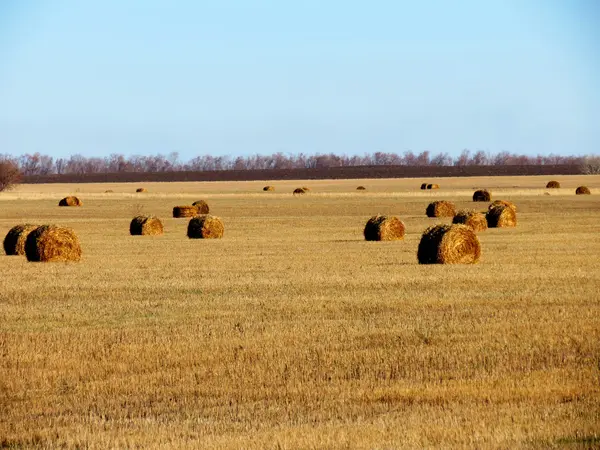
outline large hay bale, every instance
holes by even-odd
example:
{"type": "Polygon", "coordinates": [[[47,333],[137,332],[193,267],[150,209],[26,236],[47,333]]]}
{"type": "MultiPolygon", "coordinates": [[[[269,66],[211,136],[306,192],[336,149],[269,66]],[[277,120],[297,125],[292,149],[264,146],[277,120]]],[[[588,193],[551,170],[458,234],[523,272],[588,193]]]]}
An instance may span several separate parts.
{"type": "Polygon", "coordinates": [[[137,188],[136,191],[136,193],[142,193],[147,192],[147,189],[145,188],[137,188]]]}
{"type": "Polygon", "coordinates": [[[80,260],[82,251],[79,241],[74,231],[69,228],[50,225],[43,225],[30,232],[26,240],[25,247],[26,256],[29,261],[36,262],[78,261],[80,260]]]}
{"type": "Polygon", "coordinates": [[[263,191],[274,191],[275,189],[275,187],[271,185],[268,185],[263,187],[263,191]]]}
{"type": "Polygon", "coordinates": [[[547,182],[546,188],[560,188],[561,186],[559,182],[554,180],[547,182]]]}
{"type": "Polygon", "coordinates": [[[473,201],[476,202],[487,202],[491,201],[491,193],[485,189],[481,189],[474,192],[473,197],[473,201]]]}
{"type": "Polygon", "coordinates": [[[157,217],[153,216],[144,216],[140,215],[133,218],[130,224],[130,235],[162,235],[164,231],[163,225],[161,221],[157,217]]]}
{"type": "Polygon", "coordinates": [[[481,253],[481,245],[473,229],[463,224],[454,224],[452,225],[435,225],[426,229],[421,238],[418,248],[417,257],[420,264],[471,264],[479,261],[481,253]]]}
{"type": "Polygon", "coordinates": [[[427,184],[427,189],[439,189],[439,185],[437,184],[427,184]]]}
{"type": "Polygon", "coordinates": [[[32,231],[36,229],[39,225],[25,224],[19,224],[10,229],[4,239],[3,244],[6,255],[25,255],[25,245],[28,234],[32,231]]]}
{"type": "Polygon", "coordinates": [[[82,206],[82,201],[78,198],[74,196],[69,196],[64,198],[59,201],[59,206],[82,206]]]}
{"type": "Polygon", "coordinates": [[[575,190],[576,195],[591,195],[591,192],[589,188],[585,186],[580,186],[575,190]]]}
{"type": "Polygon", "coordinates": [[[206,201],[202,200],[198,200],[200,201],[196,201],[191,205],[196,207],[197,209],[197,213],[195,214],[208,214],[209,212],[209,207],[206,201]]]}
{"type": "Polygon", "coordinates": [[[175,206],[173,209],[173,217],[176,218],[192,217],[198,214],[198,207],[191,205],[183,205],[181,206],[175,206]]]}
{"type": "Polygon", "coordinates": [[[420,189],[422,190],[426,190],[428,185],[427,183],[422,183],[420,189]]]}
{"type": "Polygon", "coordinates": [[[488,209],[492,209],[493,207],[500,206],[506,206],[512,209],[516,212],[517,212],[517,207],[513,202],[504,200],[496,200],[489,205],[488,209]]]}
{"type": "Polygon", "coordinates": [[[361,185],[357,187],[356,190],[365,190],[367,189],[363,186],[361,185]]]}
{"type": "Polygon", "coordinates": [[[382,241],[399,240],[404,239],[405,231],[404,223],[396,217],[392,216],[377,215],[370,218],[367,222],[364,229],[364,236],[367,241],[382,241]]]}
{"type": "Polygon", "coordinates": [[[197,216],[191,219],[188,225],[187,234],[188,238],[201,239],[213,239],[222,238],[224,231],[224,225],[220,218],[209,215],[200,215],[202,216],[197,216]]]}
{"type": "Polygon", "coordinates": [[[427,210],[426,208],[426,213],[428,217],[455,217],[455,206],[452,202],[444,201],[434,201],[428,205],[427,210]]]}
{"type": "Polygon", "coordinates": [[[304,188],[297,188],[293,191],[293,195],[302,195],[306,193],[306,192],[304,188]]]}
{"type": "Polygon", "coordinates": [[[477,232],[484,231],[488,229],[486,216],[483,212],[461,210],[457,212],[453,219],[452,224],[463,224],[470,227],[472,229],[477,232]]]}
{"type": "Polygon", "coordinates": [[[514,209],[508,206],[499,205],[493,207],[489,209],[486,215],[487,223],[489,228],[512,227],[516,227],[517,223],[516,213],[514,209]]]}

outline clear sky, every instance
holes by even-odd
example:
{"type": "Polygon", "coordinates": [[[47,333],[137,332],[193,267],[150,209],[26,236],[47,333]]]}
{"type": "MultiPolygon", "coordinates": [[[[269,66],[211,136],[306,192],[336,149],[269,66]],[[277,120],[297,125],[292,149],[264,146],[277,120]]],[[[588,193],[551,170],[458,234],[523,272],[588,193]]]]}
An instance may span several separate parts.
{"type": "Polygon", "coordinates": [[[200,154],[231,155],[332,152],[347,155],[379,151],[402,153],[406,150],[458,153],[463,149],[532,154],[600,154],[600,2],[596,0],[295,0],[0,0],[0,152],[16,155],[38,151],[58,157],[79,153],[88,156],[104,156],[111,153],[144,154],[179,152],[183,160],[200,154]]]}

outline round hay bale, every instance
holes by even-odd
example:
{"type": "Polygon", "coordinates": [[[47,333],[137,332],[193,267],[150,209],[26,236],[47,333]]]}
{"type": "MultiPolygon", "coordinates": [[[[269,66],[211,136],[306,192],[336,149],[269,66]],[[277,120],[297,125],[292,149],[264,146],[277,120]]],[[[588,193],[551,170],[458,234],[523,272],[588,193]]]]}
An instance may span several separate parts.
{"type": "Polygon", "coordinates": [[[365,187],[361,185],[362,186],[359,186],[355,189],[358,190],[366,190],[366,189],[365,187]]]}
{"type": "Polygon", "coordinates": [[[510,207],[502,205],[498,205],[489,209],[486,215],[487,224],[489,228],[512,227],[516,227],[517,223],[516,213],[515,210],[510,207]]]}
{"type": "Polygon", "coordinates": [[[25,255],[25,244],[28,234],[32,231],[36,229],[39,225],[25,224],[19,224],[10,229],[5,237],[3,244],[6,255],[25,255]]]}
{"type": "Polygon", "coordinates": [[[198,211],[198,207],[191,205],[184,205],[180,206],[175,206],[173,209],[173,217],[176,218],[192,217],[197,215],[198,211]]]}
{"type": "Polygon", "coordinates": [[[147,189],[145,188],[137,188],[136,191],[136,193],[142,193],[147,192],[147,189]]]}
{"type": "Polygon", "coordinates": [[[275,187],[271,185],[268,185],[263,187],[263,191],[274,191],[275,189],[275,187]]]}
{"type": "Polygon", "coordinates": [[[422,190],[426,190],[428,185],[427,183],[422,183],[420,189],[422,190]]]}
{"type": "Polygon", "coordinates": [[[196,201],[191,205],[196,207],[197,209],[197,213],[195,214],[208,214],[209,212],[209,207],[206,201],[202,200],[198,200],[200,201],[196,201]]]}
{"type": "Polygon", "coordinates": [[[421,238],[418,248],[417,257],[420,264],[471,264],[479,261],[481,253],[481,246],[476,234],[470,227],[462,224],[447,225],[443,224],[432,226],[426,229],[421,238]]]}
{"type": "Polygon", "coordinates": [[[78,198],[74,196],[69,196],[60,200],[59,205],[60,206],[82,206],[82,201],[78,198]]]}
{"type": "Polygon", "coordinates": [[[554,180],[547,182],[546,188],[560,188],[561,186],[559,182],[554,180]]]}
{"type": "Polygon", "coordinates": [[[215,239],[222,238],[224,233],[224,225],[220,218],[209,215],[200,215],[202,216],[197,216],[191,219],[188,225],[187,236],[194,239],[215,239]]]}
{"type": "Polygon", "coordinates": [[[428,217],[455,217],[455,206],[452,202],[444,201],[434,201],[428,205],[427,210],[426,208],[426,213],[428,217]]]}
{"type": "Polygon", "coordinates": [[[293,195],[302,195],[306,193],[305,189],[301,188],[297,188],[293,191],[293,195]]]}
{"type": "Polygon", "coordinates": [[[591,192],[589,188],[585,186],[580,186],[575,190],[576,195],[591,195],[591,192]]]}
{"type": "Polygon", "coordinates": [[[312,190],[308,187],[304,186],[300,188],[302,189],[306,192],[308,192],[312,190]]]}
{"type": "Polygon", "coordinates": [[[492,209],[493,207],[500,206],[505,206],[510,208],[517,212],[517,206],[512,202],[504,200],[496,200],[489,205],[488,209],[492,209]]]}
{"type": "Polygon", "coordinates": [[[364,229],[364,236],[366,241],[381,241],[400,240],[404,239],[405,231],[404,223],[396,217],[392,216],[377,215],[370,218],[367,222],[364,229]]]}
{"type": "Polygon", "coordinates": [[[111,190],[105,190],[105,193],[112,193],[115,191],[111,190]]]}
{"type": "Polygon", "coordinates": [[[162,235],[164,231],[163,225],[161,221],[157,217],[153,216],[144,216],[140,215],[133,218],[130,224],[130,235],[162,235]]]}
{"type": "Polygon", "coordinates": [[[43,225],[30,232],[26,240],[25,247],[25,251],[28,261],[37,262],[80,261],[82,251],[79,241],[74,231],[69,228],[50,225],[43,225]]]}
{"type": "Polygon", "coordinates": [[[491,201],[491,193],[485,189],[481,189],[474,192],[473,197],[473,201],[476,202],[487,202],[491,201]]]}
{"type": "Polygon", "coordinates": [[[463,224],[470,227],[472,229],[477,232],[484,231],[488,229],[486,216],[484,213],[473,211],[468,211],[462,210],[457,212],[453,219],[452,224],[463,224]]]}
{"type": "Polygon", "coordinates": [[[427,189],[439,189],[439,185],[437,184],[427,184],[427,189]]]}

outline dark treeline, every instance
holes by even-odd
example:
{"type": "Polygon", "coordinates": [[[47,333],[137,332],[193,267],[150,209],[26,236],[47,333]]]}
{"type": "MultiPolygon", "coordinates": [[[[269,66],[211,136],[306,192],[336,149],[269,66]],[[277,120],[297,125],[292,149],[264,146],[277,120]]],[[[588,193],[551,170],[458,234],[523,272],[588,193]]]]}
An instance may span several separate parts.
{"type": "Polygon", "coordinates": [[[238,157],[202,155],[185,162],[180,161],[178,153],[172,153],[168,155],[141,156],[137,155],[127,157],[121,154],[113,154],[107,157],[86,157],[78,154],[65,158],[56,158],[38,153],[17,156],[0,155],[0,160],[8,160],[16,164],[24,176],[64,175],[69,174],[77,175],[111,173],[155,173],[160,172],[197,171],[293,169],[322,169],[338,167],[377,166],[455,166],[566,165],[581,166],[587,158],[583,156],[540,155],[536,156],[519,155],[506,152],[492,154],[481,151],[472,152],[464,149],[458,157],[452,157],[446,153],[432,155],[428,150],[417,154],[407,151],[402,154],[379,152],[357,156],[336,155],[332,153],[309,155],[301,153],[296,155],[286,155],[282,153],[275,153],[271,155],[257,155],[238,157]]]}

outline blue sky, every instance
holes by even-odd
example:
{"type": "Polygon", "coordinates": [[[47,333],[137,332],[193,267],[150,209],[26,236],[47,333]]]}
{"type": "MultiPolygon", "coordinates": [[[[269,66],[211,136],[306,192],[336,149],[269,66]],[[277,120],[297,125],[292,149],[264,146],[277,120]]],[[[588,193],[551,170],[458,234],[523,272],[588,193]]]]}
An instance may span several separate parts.
{"type": "Polygon", "coordinates": [[[88,156],[103,156],[111,153],[144,154],[179,152],[183,160],[200,154],[231,155],[333,152],[338,154],[419,151],[459,153],[463,148],[531,154],[600,154],[600,3],[595,0],[525,0],[319,1],[87,0],[5,0],[0,3],[0,153],[19,154],[37,151],[59,157],[78,153],[88,156]]]}

